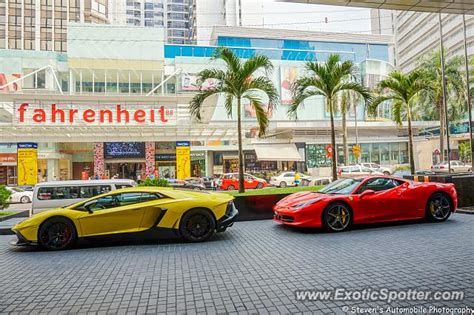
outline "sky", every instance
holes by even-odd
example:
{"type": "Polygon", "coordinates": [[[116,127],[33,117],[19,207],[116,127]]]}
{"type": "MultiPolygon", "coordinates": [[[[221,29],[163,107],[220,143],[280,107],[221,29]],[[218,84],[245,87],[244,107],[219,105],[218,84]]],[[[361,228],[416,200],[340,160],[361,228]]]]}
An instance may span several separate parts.
{"type": "MultiPolygon", "coordinates": [[[[259,0],[261,6],[264,13],[262,20],[258,22],[259,26],[263,24],[268,28],[292,29],[314,31],[344,32],[359,33],[370,33],[371,29],[370,16],[370,9],[362,8],[352,8],[341,6],[318,5],[294,3],[278,2],[271,0],[259,0]]],[[[245,1],[256,1],[254,0],[242,0],[245,1]]]]}

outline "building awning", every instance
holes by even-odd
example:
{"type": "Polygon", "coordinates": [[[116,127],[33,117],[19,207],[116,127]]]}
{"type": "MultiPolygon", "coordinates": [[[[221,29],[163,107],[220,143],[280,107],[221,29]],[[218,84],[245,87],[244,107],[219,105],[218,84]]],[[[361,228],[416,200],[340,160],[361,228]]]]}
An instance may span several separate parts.
{"type": "Polygon", "coordinates": [[[294,143],[290,143],[278,144],[275,143],[271,144],[259,144],[253,145],[257,156],[257,160],[262,161],[304,161],[304,159],[300,154],[294,143]]]}

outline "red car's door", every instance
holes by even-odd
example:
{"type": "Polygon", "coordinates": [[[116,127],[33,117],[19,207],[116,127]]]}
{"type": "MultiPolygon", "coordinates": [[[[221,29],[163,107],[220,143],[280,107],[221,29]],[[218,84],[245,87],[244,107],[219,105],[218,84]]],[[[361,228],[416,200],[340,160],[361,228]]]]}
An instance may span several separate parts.
{"type": "Polygon", "coordinates": [[[379,222],[403,219],[405,209],[400,206],[400,190],[398,189],[402,183],[395,179],[383,177],[375,177],[367,180],[361,185],[357,192],[359,195],[361,205],[367,209],[364,210],[370,214],[370,222],[379,222]],[[363,195],[362,193],[367,190],[374,191],[374,193],[369,195],[363,195]]]}
{"type": "Polygon", "coordinates": [[[425,213],[425,208],[427,201],[426,193],[422,192],[423,188],[421,185],[416,186],[416,187],[407,182],[403,182],[395,189],[398,197],[396,204],[394,205],[400,214],[400,219],[413,219],[420,218],[424,217],[425,213]]]}

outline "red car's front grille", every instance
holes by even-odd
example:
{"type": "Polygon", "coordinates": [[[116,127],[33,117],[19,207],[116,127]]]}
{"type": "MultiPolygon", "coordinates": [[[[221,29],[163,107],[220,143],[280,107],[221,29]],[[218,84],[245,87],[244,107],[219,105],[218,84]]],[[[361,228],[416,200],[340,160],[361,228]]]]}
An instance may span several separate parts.
{"type": "Polygon", "coordinates": [[[294,218],[290,216],[281,215],[277,215],[276,213],[275,218],[275,219],[280,221],[287,222],[294,222],[294,218]]]}

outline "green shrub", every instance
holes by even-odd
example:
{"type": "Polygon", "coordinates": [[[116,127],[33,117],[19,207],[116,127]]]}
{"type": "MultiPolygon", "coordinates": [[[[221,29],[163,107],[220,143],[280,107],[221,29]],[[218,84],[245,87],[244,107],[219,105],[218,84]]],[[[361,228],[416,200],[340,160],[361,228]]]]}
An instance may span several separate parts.
{"type": "Polygon", "coordinates": [[[8,207],[8,203],[11,193],[10,191],[6,189],[5,185],[1,185],[0,188],[0,209],[6,208],[8,207]]]}
{"type": "Polygon", "coordinates": [[[168,180],[163,178],[156,178],[150,179],[152,178],[146,178],[143,182],[138,185],[141,186],[149,186],[164,187],[168,187],[169,185],[168,180]]]}
{"type": "Polygon", "coordinates": [[[396,166],[393,170],[393,173],[401,171],[410,171],[410,166],[408,165],[400,165],[396,166]]]}

